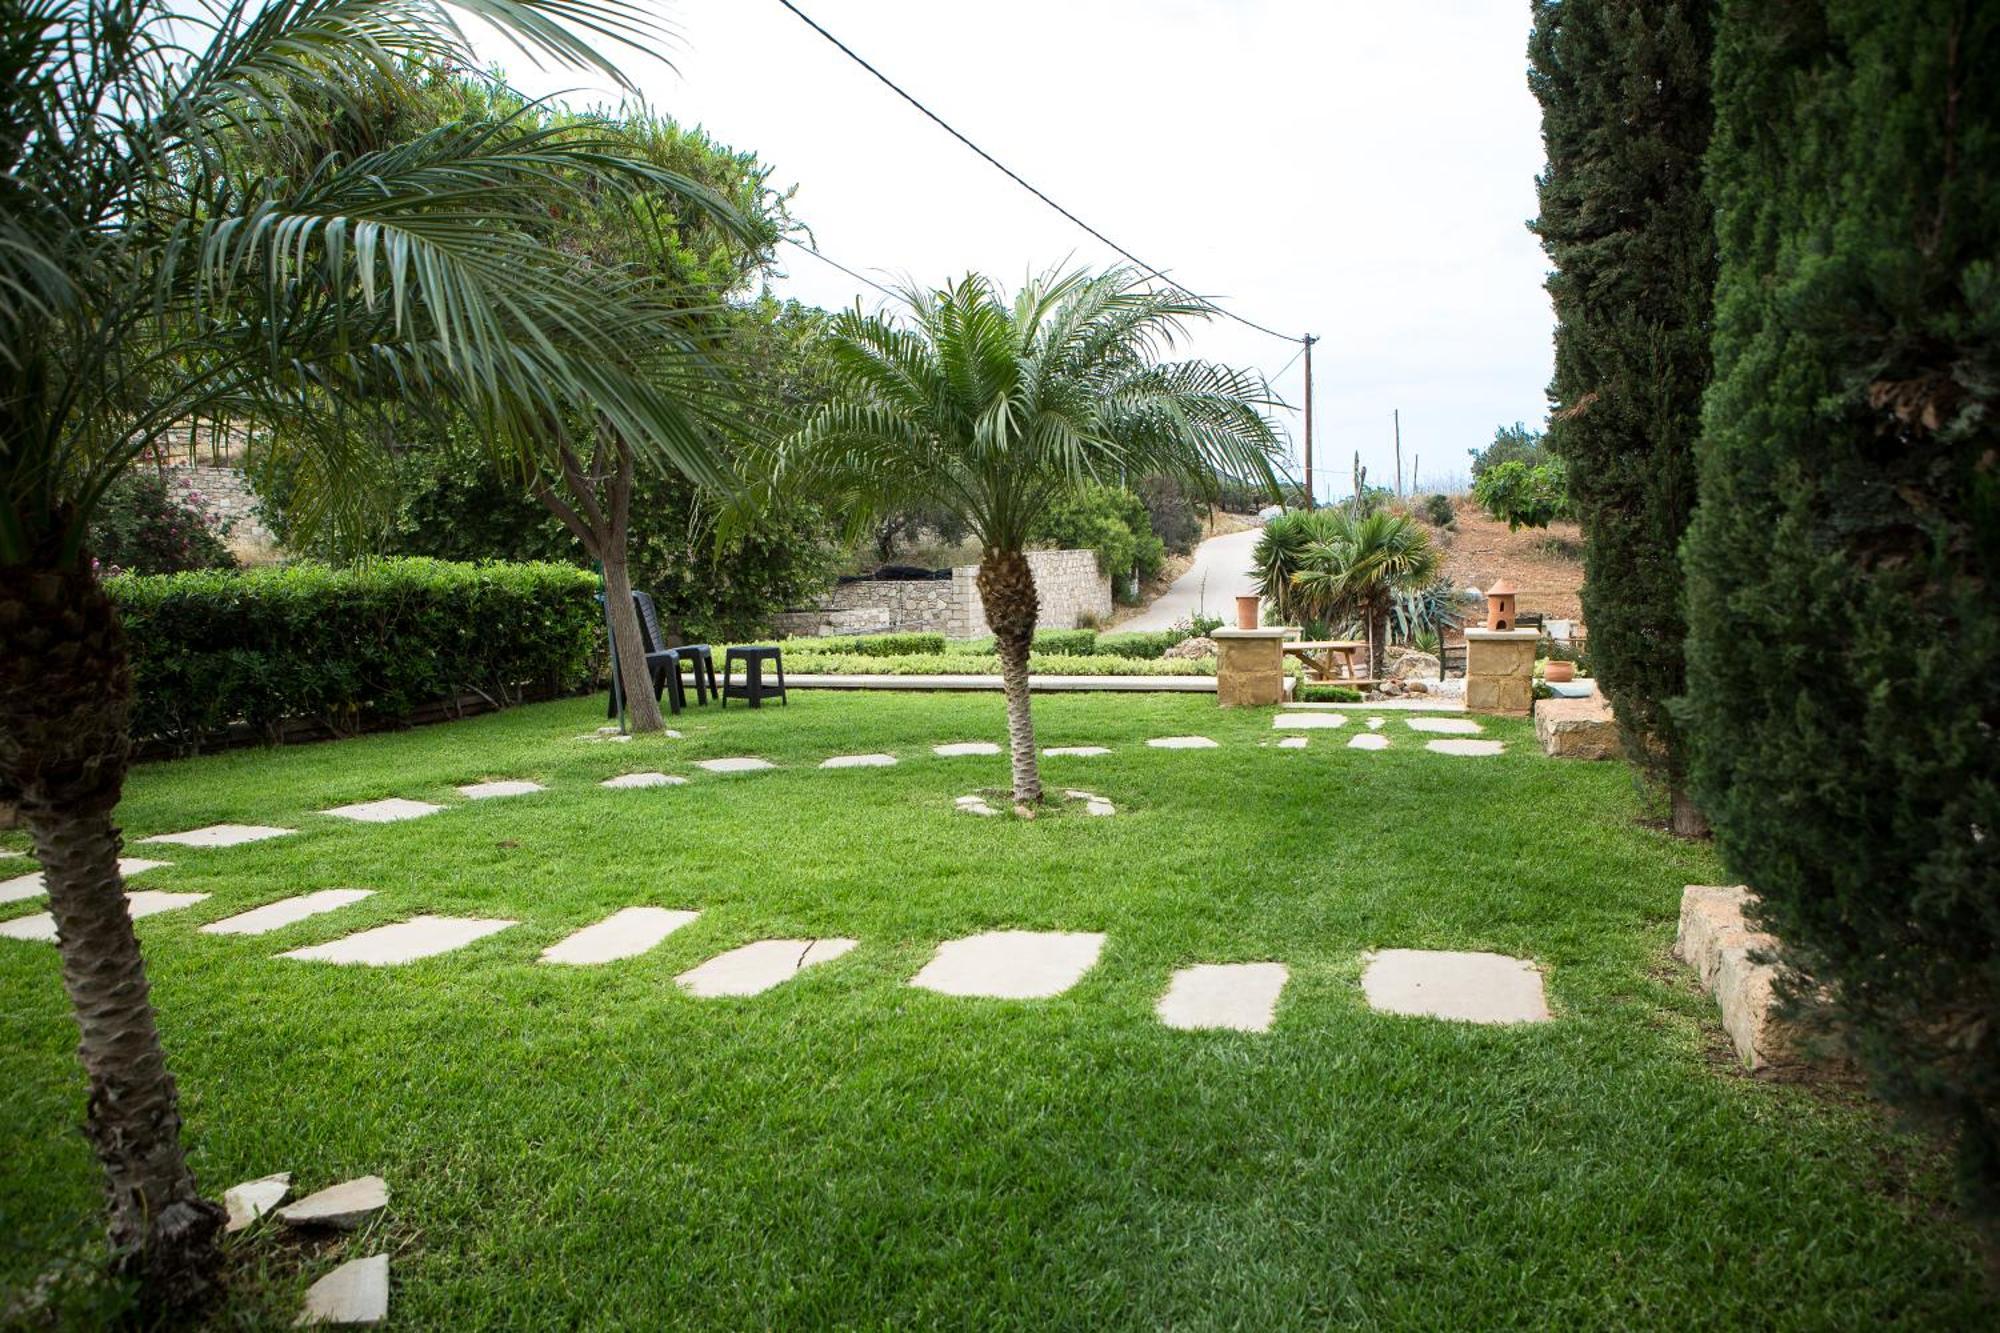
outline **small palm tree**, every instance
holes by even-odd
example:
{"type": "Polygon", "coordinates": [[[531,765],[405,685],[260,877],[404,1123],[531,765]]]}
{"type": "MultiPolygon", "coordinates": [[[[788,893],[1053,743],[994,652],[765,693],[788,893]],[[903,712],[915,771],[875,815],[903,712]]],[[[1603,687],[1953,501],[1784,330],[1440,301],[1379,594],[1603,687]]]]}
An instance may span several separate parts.
{"type": "Polygon", "coordinates": [[[1294,603],[1321,622],[1353,617],[1366,625],[1370,646],[1370,676],[1380,680],[1384,671],[1388,620],[1396,595],[1427,586],[1436,576],[1441,557],[1425,531],[1408,517],[1382,510],[1359,516],[1347,510],[1323,511],[1317,538],[1303,552],[1290,578],[1294,603]]]}
{"type": "Polygon", "coordinates": [[[1095,276],[1079,271],[1036,278],[1008,300],[985,278],[974,275],[940,291],[906,291],[907,323],[847,312],[838,317],[829,339],[835,394],[782,449],[779,475],[811,490],[856,521],[900,509],[932,506],[960,517],[983,549],[976,583],[1001,662],[1008,715],[1015,801],[1030,805],[1042,798],[1029,693],[1029,652],[1040,601],[1025,552],[1031,531],[1053,503],[1086,482],[1164,474],[1208,495],[1218,471],[1276,486],[1271,463],[1277,440],[1263,410],[1274,403],[1261,377],[1199,360],[1161,361],[1191,319],[1206,317],[1207,307],[1183,294],[1149,290],[1135,271],[1119,269],[1095,276]]]}
{"type": "MultiPolygon", "coordinates": [[[[207,417],[260,422],[284,445],[308,495],[296,516],[340,526],[363,520],[369,432],[349,429],[348,416],[388,406],[470,412],[499,462],[524,475],[577,421],[699,476],[714,475],[702,432],[679,387],[708,379],[678,319],[650,286],[539,242],[537,227],[572,201],[621,191],[636,202],[684,183],[624,152],[614,136],[452,125],[379,150],[333,151],[315,139],[316,109],[395,96],[406,65],[479,67],[451,16],[429,0],[17,0],[0,50],[0,448],[0,795],[27,818],[46,884],[89,1085],[85,1129],[106,1175],[112,1257],[155,1305],[191,1304],[212,1284],[222,1210],[200,1196],[181,1149],[179,1112],[116,862],[121,840],[114,816],[127,766],[130,671],[117,617],[86,548],[90,519],[106,488],[173,429],[207,417]]],[[[625,0],[456,0],[538,58],[613,72],[592,41],[647,38],[625,0]]]]}

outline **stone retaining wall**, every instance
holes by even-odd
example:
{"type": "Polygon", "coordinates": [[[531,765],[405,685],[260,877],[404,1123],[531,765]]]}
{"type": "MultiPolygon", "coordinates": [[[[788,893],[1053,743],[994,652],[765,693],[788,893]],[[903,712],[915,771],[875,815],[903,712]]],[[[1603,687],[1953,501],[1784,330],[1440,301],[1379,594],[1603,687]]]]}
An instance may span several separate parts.
{"type": "Polygon", "coordinates": [[[171,463],[162,470],[170,487],[187,496],[198,496],[200,506],[230,524],[226,543],[240,555],[268,550],[277,543],[257,514],[257,497],[242,470],[228,467],[195,466],[171,463]]]}
{"type": "MultiPolygon", "coordinates": [[[[954,567],[948,580],[863,580],[836,585],[816,608],[786,612],[775,619],[774,629],[785,634],[807,635],[938,632],[955,639],[976,638],[989,633],[976,587],[976,566],[954,567]]],[[[1039,627],[1058,629],[1077,628],[1085,618],[1104,620],[1111,614],[1112,599],[1110,578],[1099,572],[1094,553],[1086,550],[1029,551],[1028,558],[1040,598],[1039,627]]]]}

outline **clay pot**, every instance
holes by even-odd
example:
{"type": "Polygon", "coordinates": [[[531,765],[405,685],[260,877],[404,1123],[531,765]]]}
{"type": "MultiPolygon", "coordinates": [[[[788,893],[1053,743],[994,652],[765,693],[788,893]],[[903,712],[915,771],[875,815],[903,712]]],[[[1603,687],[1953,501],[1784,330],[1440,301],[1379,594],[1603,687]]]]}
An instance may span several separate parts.
{"type": "Polygon", "coordinates": [[[1575,673],[1575,663],[1551,660],[1545,663],[1544,681],[1551,683],[1563,683],[1573,681],[1575,673]]]}
{"type": "Polygon", "coordinates": [[[1242,630],[1252,630],[1259,627],[1261,599],[1257,596],[1250,595],[1235,597],[1237,616],[1237,627],[1242,630]]]}

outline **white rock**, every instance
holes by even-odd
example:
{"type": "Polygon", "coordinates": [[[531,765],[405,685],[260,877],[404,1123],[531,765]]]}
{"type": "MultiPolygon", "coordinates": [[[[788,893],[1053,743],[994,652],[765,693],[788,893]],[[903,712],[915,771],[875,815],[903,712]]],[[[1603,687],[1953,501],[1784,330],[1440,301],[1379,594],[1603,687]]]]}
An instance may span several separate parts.
{"type": "Polygon", "coordinates": [[[399,798],[387,799],[353,804],[321,811],[322,814],[371,823],[384,823],[415,819],[440,812],[444,807],[424,802],[399,798]]]}
{"type": "Polygon", "coordinates": [[[960,812],[980,816],[997,816],[1000,812],[989,804],[982,798],[975,795],[958,797],[955,801],[955,806],[960,812]]]}
{"type": "Polygon", "coordinates": [[[379,1176],[370,1175],[349,1180],[324,1189],[278,1209],[276,1216],[288,1225],[321,1227],[352,1231],[388,1204],[389,1192],[386,1182],[379,1176]]]}
{"type": "Polygon", "coordinates": [[[1290,730],[1331,729],[1344,726],[1347,720],[1344,714],[1333,712],[1293,712],[1278,714],[1272,718],[1273,729],[1290,730]]]}
{"type": "Polygon", "coordinates": [[[1503,751],[1503,742],[1490,740],[1455,739],[1426,741],[1425,748],[1432,752],[1448,755],[1471,757],[1500,755],[1503,751]]]}
{"type": "MultiPolygon", "coordinates": [[[[176,893],[140,890],[126,892],[128,914],[135,920],[192,906],[207,899],[210,895],[206,893],[176,893]]],[[[43,942],[56,942],[58,934],[52,913],[41,913],[0,923],[0,937],[43,942]]]]}
{"type": "MultiPolygon", "coordinates": [[[[0,904],[24,900],[42,895],[47,889],[41,872],[32,872],[0,882],[0,904]]],[[[135,858],[118,858],[118,868],[121,876],[128,877],[153,869],[171,865],[173,863],[135,858]]]]}
{"type": "Polygon", "coordinates": [[[698,912],[645,906],[623,908],[593,925],[584,927],[546,949],[540,956],[541,962],[577,965],[596,965],[636,956],[652,950],[672,932],[696,920],[698,912]]]}
{"type": "Polygon", "coordinates": [[[233,1233],[244,1229],[282,1202],[288,1194],[292,1177],[290,1172],[280,1172],[237,1185],[225,1191],[223,1201],[227,1217],[225,1231],[233,1233]]]}
{"type": "Polygon", "coordinates": [[[361,889],[328,889],[286,898],[199,927],[201,933],[231,935],[261,935],[326,912],[334,911],[372,896],[372,891],[361,889]]]}
{"type": "Polygon", "coordinates": [[[948,757],[995,755],[1000,753],[1000,745],[990,742],[960,742],[932,746],[933,753],[939,756],[948,757]]]}
{"type": "Polygon", "coordinates": [[[805,968],[837,959],[856,947],[857,940],[836,938],[811,940],[771,939],[753,942],[710,959],[678,977],[677,982],[689,994],[699,998],[708,998],[756,995],[791,979],[805,968]]]}
{"type": "Polygon", "coordinates": [[[289,835],[296,830],[269,826],[244,825],[224,823],[177,833],[158,835],[138,840],[143,843],[164,843],[195,847],[226,847],[289,835]]]}
{"type": "Polygon", "coordinates": [[[1101,746],[1074,746],[1070,747],[1053,747],[1044,749],[1044,756],[1094,757],[1109,753],[1109,748],[1101,746]]]}
{"type": "Polygon", "coordinates": [[[655,772],[638,772],[621,775],[604,781],[599,786],[611,789],[623,789],[642,788],[672,785],[683,785],[688,781],[685,777],[655,772]]]}
{"type": "Polygon", "coordinates": [[[1253,1032],[1267,1031],[1273,1023],[1276,1006],[1288,979],[1288,969],[1280,962],[1194,965],[1177,971],[1156,1006],[1156,1014],[1165,1025],[1179,1029],[1219,1028],[1253,1032]]]}
{"type": "Polygon", "coordinates": [[[894,755],[883,753],[834,756],[823,761],[819,766],[823,769],[836,769],[866,767],[881,767],[892,766],[898,763],[894,755]]]}
{"type": "Polygon", "coordinates": [[[1379,716],[1369,716],[1366,720],[1366,725],[1372,730],[1379,730],[1386,724],[1386,718],[1379,716]]]}
{"type": "Polygon", "coordinates": [[[1106,936],[1100,933],[1007,930],[979,934],[942,943],[931,961],[909,982],[913,986],[953,996],[1029,999],[1054,997],[1071,988],[1096,963],[1106,936]]]}
{"type": "Polygon", "coordinates": [[[709,772],[718,773],[733,773],[766,770],[776,767],[771,762],[757,757],[728,757],[699,761],[698,766],[709,772]]]}
{"type": "Polygon", "coordinates": [[[1376,732],[1365,732],[1354,735],[1348,743],[1348,748],[1368,750],[1383,750],[1389,748],[1390,740],[1386,735],[1376,732]]]}
{"type": "Polygon", "coordinates": [[[1276,743],[1278,748],[1291,749],[1300,749],[1307,748],[1309,744],[1309,738],[1301,736],[1285,737],[1276,743]]]}
{"type": "Polygon", "coordinates": [[[1414,731],[1438,734],[1461,735],[1476,735],[1484,731],[1480,723],[1462,718],[1416,716],[1405,719],[1407,726],[1414,731]]]}
{"type": "Polygon", "coordinates": [[[1115,806],[1109,801],[1098,799],[1086,803],[1086,814],[1090,816],[1099,817],[1115,816],[1117,812],[1115,806]]]}
{"type": "Polygon", "coordinates": [[[477,800],[532,794],[546,790],[542,784],[526,780],[499,780],[461,786],[456,789],[468,799],[477,800]]]}
{"type": "Polygon", "coordinates": [[[281,957],[341,964],[378,966],[402,964],[453,951],[517,924],[514,920],[442,917],[422,914],[409,920],[366,930],[323,944],[287,951],[281,957]]]}
{"type": "Polygon", "coordinates": [[[1150,748],[1171,749],[1194,749],[1217,748],[1217,742],[1204,736],[1179,736],[1148,739],[1146,743],[1150,748]]]}
{"type": "Polygon", "coordinates": [[[341,1265],[315,1283],[306,1294],[304,1309],[295,1325],[330,1324],[376,1324],[386,1318],[389,1290],[389,1256],[385,1254],[350,1261],[341,1265]]]}
{"type": "Polygon", "coordinates": [[[1370,1006],[1381,1011],[1487,1024],[1500,1024],[1548,1021],[1542,974],[1528,961],[1491,953],[1414,950],[1382,950],[1369,957],[1361,982],[1370,1006]]]}

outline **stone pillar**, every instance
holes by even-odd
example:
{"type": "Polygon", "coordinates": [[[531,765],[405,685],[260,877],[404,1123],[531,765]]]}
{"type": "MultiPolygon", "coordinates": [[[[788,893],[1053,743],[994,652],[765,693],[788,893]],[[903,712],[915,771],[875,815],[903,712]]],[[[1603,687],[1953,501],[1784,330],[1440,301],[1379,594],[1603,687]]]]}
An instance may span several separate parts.
{"type": "Polygon", "coordinates": [[[1539,629],[1493,630],[1469,628],[1464,631],[1467,647],[1466,707],[1471,712],[1523,716],[1530,714],[1533,704],[1533,670],[1539,629]]]}
{"type": "Polygon", "coordinates": [[[1217,697],[1221,707],[1271,706],[1281,702],[1284,696],[1283,643],[1298,637],[1298,630],[1286,627],[1266,627],[1252,630],[1216,629],[1211,636],[1217,643],[1217,697]]]}

